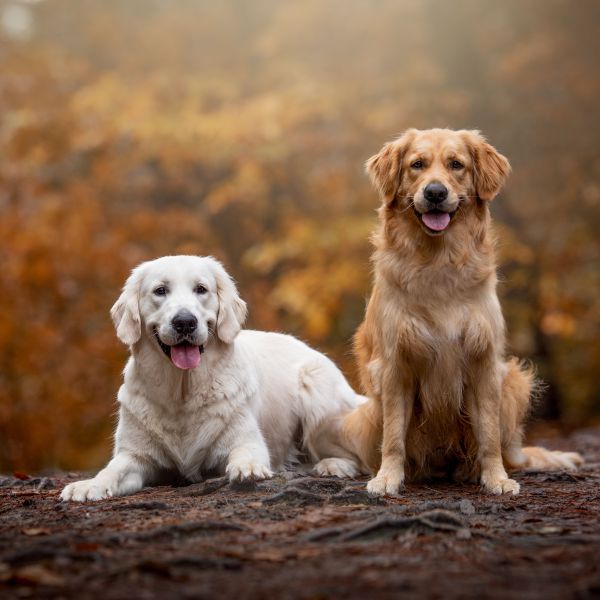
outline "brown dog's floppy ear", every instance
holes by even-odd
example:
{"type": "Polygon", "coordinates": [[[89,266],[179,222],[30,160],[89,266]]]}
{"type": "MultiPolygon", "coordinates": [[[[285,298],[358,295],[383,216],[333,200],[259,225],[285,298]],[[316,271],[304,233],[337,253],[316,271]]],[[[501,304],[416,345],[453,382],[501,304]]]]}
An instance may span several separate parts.
{"type": "Polygon", "coordinates": [[[124,286],[121,294],[111,309],[110,313],[116,330],[117,336],[125,345],[134,345],[141,338],[141,318],[139,308],[139,281],[140,265],[132,271],[124,286]]]}
{"type": "Polygon", "coordinates": [[[470,151],[474,167],[474,177],[476,190],[477,194],[481,199],[491,201],[498,193],[504,184],[511,170],[511,168],[508,160],[486,141],[479,131],[466,131],[465,138],[470,151]]]}
{"type": "Polygon", "coordinates": [[[212,262],[217,284],[217,293],[219,301],[219,306],[217,320],[217,335],[220,340],[228,344],[232,343],[239,332],[246,318],[247,312],[247,308],[246,304],[240,297],[234,282],[225,270],[221,263],[209,256],[209,260],[212,262]]]}
{"type": "Polygon", "coordinates": [[[408,130],[396,140],[385,144],[379,153],[368,159],[365,165],[367,174],[387,205],[395,199],[401,181],[402,159],[403,155],[410,141],[414,135],[414,130],[408,130]]]}

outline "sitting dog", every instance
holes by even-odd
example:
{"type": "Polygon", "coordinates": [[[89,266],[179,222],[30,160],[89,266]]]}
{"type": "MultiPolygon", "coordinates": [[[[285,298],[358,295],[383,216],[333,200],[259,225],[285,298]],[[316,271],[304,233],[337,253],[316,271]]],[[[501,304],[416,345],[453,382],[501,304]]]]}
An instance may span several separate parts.
{"type": "Polygon", "coordinates": [[[111,312],[119,339],[130,347],[131,355],[124,372],[124,382],[118,393],[119,415],[112,460],[92,479],[68,484],[61,493],[62,500],[86,501],[135,493],[145,486],[182,477],[191,482],[200,481],[204,473],[227,474],[231,481],[262,480],[303,451],[315,464],[319,475],[353,476],[364,469],[339,437],[342,418],[366,399],[356,394],[331,360],[289,335],[240,330],[246,317],[246,304],[239,296],[235,285],[220,263],[211,257],[169,256],[141,264],[132,272],[111,312]]]}
{"type": "Polygon", "coordinates": [[[476,131],[420,130],[410,129],[367,161],[367,171],[381,196],[380,225],[373,238],[374,287],[364,319],[355,337],[355,349],[363,386],[370,399],[347,417],[343,427],[345,438],[354,443],[356,452],[377,476],[367,485],[373,495],[397,493],[405,478],[421,478],[452,470],[457,479],[469,480],[479,478],[484,489],[494,494],[518,494],[519,484],[508,477],[506,469],[574,469],[583,462],[578,454],[522,447],[523,427],[535,381],[532,371],[514,358],[505,357],[505,326],[496,291],[496,262],[489,206],[509,174],[509,162],[476,131]]]}

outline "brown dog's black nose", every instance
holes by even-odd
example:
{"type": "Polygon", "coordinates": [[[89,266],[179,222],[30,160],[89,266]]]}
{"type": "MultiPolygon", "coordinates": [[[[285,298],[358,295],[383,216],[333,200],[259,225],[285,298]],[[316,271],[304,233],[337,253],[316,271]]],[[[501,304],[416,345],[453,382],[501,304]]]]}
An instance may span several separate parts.
{"type": "Polygon", "coordinates": [[[177,333],[181,334],[186,335],[193,333],[197,328],[198,322],[197,318],[188,311],[186,310],[182,310],[176,314],[173,318],[171,322],[173,327],[177,333]]]}
{"type": "Polygon", "coordinates": [[[438,182],[432,182],[427,185],[424,189],[424,196],[426,200],[434,204],[438,204],[446,200],[448,195],[448,191],[446,187],[442,184],[438,182]]]}

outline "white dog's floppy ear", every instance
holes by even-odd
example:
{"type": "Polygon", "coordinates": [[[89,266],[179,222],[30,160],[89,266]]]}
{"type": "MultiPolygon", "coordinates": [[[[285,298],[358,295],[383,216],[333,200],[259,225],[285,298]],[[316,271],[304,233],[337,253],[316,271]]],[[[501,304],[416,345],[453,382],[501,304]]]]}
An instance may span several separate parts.
{"type": "Polygon", "coordinates": [[[470,151],[474,167],[474,172],[475,186],[477,194],[481,199],[491,201],[498,193],[504,184],[511,171],[511,168],[508,160],[486,141],[479,131],[474,130],[464,132],[464,136],[470,151]]]}
{"type": "Polygon", "coordinates": [[[239,332],[246,318],[247,312],[247,307],[245,302],[240,298],[235,284],[222,265],[216,259],[212,259],[217,285],[217,293],[219,301],[219,307],[217,321],[217,335],[220,340],[228,344],[232,343],[239,332]]]}
{"type": "Polygon", "coordinates": [[[121,294],[111,309],[110,313],[116,330],[117,336],[125,345],[134,345],[141,338],[141,319],[139,307],[139,277],[140,267],[136,267],[132,272],[125,284],[121,294]]]}
{"type": "Polygon", "coordinates": [[[414,137],[416,130],[412,129],[407,131],[394,141],[385,144],[379,153],[368,159],[365,165],[366,171],[375,187],[379,192],[386,205],[394,201],[400,185],[402,170],[402,158],[410,142],[414,137]]]}

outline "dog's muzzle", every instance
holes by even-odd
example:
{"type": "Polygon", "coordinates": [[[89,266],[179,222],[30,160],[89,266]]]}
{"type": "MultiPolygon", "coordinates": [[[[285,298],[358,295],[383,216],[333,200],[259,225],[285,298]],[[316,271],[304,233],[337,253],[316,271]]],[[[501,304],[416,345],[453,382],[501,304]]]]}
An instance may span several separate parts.
{"type": "Polygon", "coordinates": [[[449,192],[445,185],[439,182],[430,182],[423,190],[423,197],[426,210],[419,210],[413,205],[414,210],[417,217],[430,234],[440,234],[448,227],[458,207],[453,210],[448,210],[447,206],[449,192]]]}
{"type": "Polygon", "coordinates": [[[201,356],[204,352],[204,345],[197,345],[186,339],[182,336],[181,340],[172,345],[165,344],[160,337],[157,328],[154,328],[153,332],[159,346],[163,352],[171,361],[175,366],[181,369],[187,370],[195,368],[200,364],[201,356]]]}

